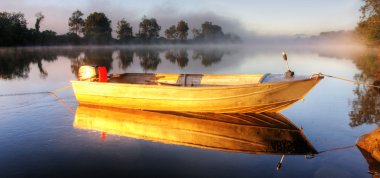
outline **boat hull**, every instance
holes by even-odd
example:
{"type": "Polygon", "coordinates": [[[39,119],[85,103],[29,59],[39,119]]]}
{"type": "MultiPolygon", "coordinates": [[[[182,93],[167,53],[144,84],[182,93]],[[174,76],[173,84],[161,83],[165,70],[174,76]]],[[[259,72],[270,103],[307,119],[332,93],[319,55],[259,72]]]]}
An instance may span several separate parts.
{"type": "Polygon", "coordinates": [[[321,77],[317,77],[308,79],[291,81],[265,83],[261,83],[246,85],[230,86],[208,87],[183,87],[173,86],[151,85],[116,83],[86,82],[84,81],[72,81],[72,84],[76,98],[82,104],[135,109],[151,110],[203,112],[224,113],[249,112],[261,113],[262,112],[279,112],[289,107],[296,102],[301,99],[320,81],[321,77]]]}

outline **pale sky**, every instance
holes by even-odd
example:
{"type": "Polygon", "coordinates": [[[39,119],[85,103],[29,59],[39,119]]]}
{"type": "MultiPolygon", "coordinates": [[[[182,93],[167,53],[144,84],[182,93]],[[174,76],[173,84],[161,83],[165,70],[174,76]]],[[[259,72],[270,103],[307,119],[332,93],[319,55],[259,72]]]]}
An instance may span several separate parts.
{"type": "Polygon", "coordinates": [[[84,13],[84,18],[92,12],[104,12],[112,22],[112,28],[116,31],[116,24],[118,20],[124,18],[132,24],[134,33],[138,31],[138,23],[145,14],[148,18],[154,17],[162,27],[161,33],[171,25],[175,25],[179,20],[183,19],[189,24],[190,28],[199,27],[205,21],[210,21],[222,27],[224,32],[244,33],[248,34],[269,35],[290,35],[301,34],[312,35],[317,34],[322,31],[345,30],[353,30],[360,17],[359,8],[364,3],[360,0],[250,0],[0,0],[0,11],[15,12],[20,12],[24,13],[30,27],[34,26],[35,19],[34,15],[38,12],[42,12],[46,16],[41,26],[41,30],[52,30],[60,34],[68,32],[68,19],[74,10],[79,9],[84,13]]]}

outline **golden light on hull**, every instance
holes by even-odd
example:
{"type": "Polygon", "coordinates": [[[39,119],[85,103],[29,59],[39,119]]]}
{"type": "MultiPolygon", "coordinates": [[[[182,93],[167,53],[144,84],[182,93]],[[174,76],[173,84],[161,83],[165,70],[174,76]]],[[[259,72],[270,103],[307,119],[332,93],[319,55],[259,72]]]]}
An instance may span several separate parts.
{"type": "Polygon", "coordinates": [[[72,84],[76,98],[80,104],[105,106],[122,108],[164,111],[195,112],[232,113],[240,113],[253,112],[257,113],[266,112],[280,112],[303,98],[323,77],[319,76],[300,78],[284,79],[281,74],[278,80],[263,80],[269,78],[273,75],[248,74],[246,75],[210,75],[194,74],[190,75],[178,74],[124,74],[113,78],[108,83],[77,81],[72,81],[72,84]]]}

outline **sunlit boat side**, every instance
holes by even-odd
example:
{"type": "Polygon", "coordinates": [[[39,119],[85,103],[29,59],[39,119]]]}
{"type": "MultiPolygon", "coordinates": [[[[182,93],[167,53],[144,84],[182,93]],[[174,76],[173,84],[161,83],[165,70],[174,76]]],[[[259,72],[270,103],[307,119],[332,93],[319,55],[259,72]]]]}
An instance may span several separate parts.
{"type": "Polygon", "coordinates": [[[148,111],[90,106],[79,105],[76,111],[75,120],[73,124],[75,128],[98,131],[103,133],[121,136],[158,142],[213,150],[259,154],[272,154],[305,155],[316,154],[317,152],[303,134],[301,130],[285,117],[277,113],[263,113],[259,114],[251,113],[230,113],[226,114],[208,113],[176,112],[152,111],[148,111]]]}
{"type": "Polygon", "coordinates": [[[71,81],[76,98],[80,103],[90,105],[99,105],[113,107],[149,110],[183,111],[198,112],[228,113],[245,112],[253,112],[257,113],[266,112],[279,112],[289,107],[296,102],[302,99],[323,77],[319,75],[293,77],[289,78],[279,75],[248,74],[244,75],[226,75],[180,74],[150,74],[128,73],[119,75],[113,76],[106,82],[71,81]]]}

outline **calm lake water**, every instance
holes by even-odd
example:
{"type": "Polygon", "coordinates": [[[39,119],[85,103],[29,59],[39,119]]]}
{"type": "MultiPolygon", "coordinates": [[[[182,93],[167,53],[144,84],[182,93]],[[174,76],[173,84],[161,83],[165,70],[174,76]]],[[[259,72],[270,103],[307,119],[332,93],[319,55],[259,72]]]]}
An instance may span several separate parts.
{"type": "Polygon", "coordinates": [[[110,73],[137,72],[233,74],[274,73],[284,74],[286,68],[281,56],[282,49],[287,51],[290,66],[296,74],[309,75],[313,73],[320,72],[353,80],[360,79],[371,83],[370,73],[375,64],[370,56],[352,54],[352,49],[321,49],[293,48],[283,49],[274,47],[240,46],[215,46],[145,47],[141,46],[131,47],[117,47],[94,47],[36,48],[0,49],[0,177],[25,177],[29,176],[40,177],[94,176],[173,177],[372,177],[368,172],[368,163],[356,147],[324,152],[331,149],[355,145],[357,138],[377,128],[376,111],[378,99],[370,89],[357,87],[353,84],[329,78],[324,79],[301,101],[281,113],[299,128],[303,128],[303,134],[313,147],[320,153],[309,159],[303,155],[286,155],[280,171],[276,171],[276,166],[282,154],[255,154],[221,151],[196,147],[165,143],[155,140],[138,138],[115,133],[106,133],[99,130],[75,125],[78,104],[71,88],[58,92],[56,97],[46,92],[70,85],[70,80],[75,80],[79,66],[86,64],[106,66],[110,73]]]}

